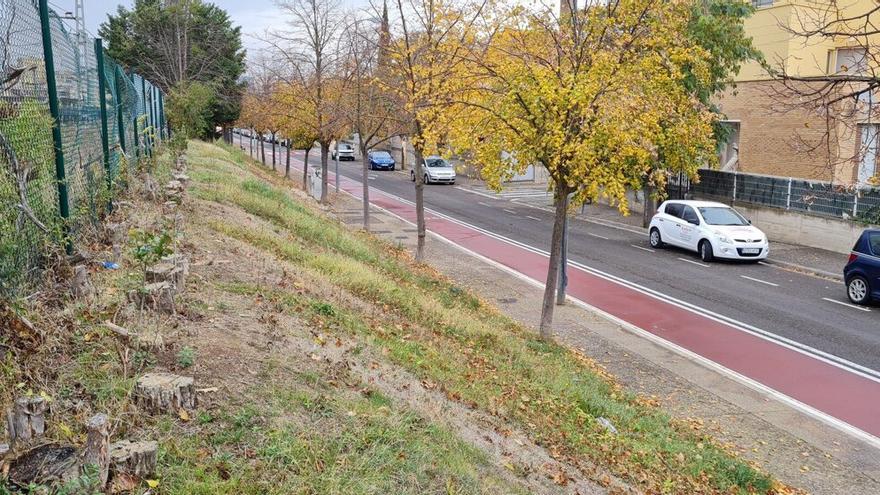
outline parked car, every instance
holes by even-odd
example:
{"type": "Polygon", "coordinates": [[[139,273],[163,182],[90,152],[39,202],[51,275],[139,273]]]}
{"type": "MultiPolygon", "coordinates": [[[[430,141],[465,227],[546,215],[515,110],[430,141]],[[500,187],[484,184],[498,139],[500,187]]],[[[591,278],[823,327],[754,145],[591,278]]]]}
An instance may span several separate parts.
{"type": "Polygon", "coordinates": [[[376,150],[368,152],[368,163],[370,170],[395,170],[395,161],[388,151],[380,150],[376,150]]]}
{"type": "MultiPolygon", "coordinates": [[[[456,173],[454,167],[447,161],[441,157],[437,156],[429,156],[423,160],[423,181],[425,184],[440,183],[454,184],[456,180],[456,173]]],[[[411,180],[415,183],[415,171],[411,169],[411,180]]]]}
{"type": "MultiPolygon", "coordinates": [[[[341,161],[355,161],[355,152],[354,148],[351,144],[345,143],[339,143],[338,148],[338,159],[341,161]]],[[[337,156],[337,151],[335,147],[334,147],[331,153],[332,159],[336,160],[337,156]]]]}
{"type": "Polygon", "coordinates": [[[867,304],[874,300],[880,300],[880,229],[868,229],[863,232],[855,244],[843,271],[848,297],[854,304],[867,304]]]}
{"type": "Polygon", "coordinates": [[[652,247],[659,248],[667,244],[698,252],[703,261],[709,262],[716,258],[757,261],[764,259],[769,255],[769,243],[766,235],[730,206],[716,202],[679,200],[663,202],[651,221],[649,231],[649,240],[652,247]]]}

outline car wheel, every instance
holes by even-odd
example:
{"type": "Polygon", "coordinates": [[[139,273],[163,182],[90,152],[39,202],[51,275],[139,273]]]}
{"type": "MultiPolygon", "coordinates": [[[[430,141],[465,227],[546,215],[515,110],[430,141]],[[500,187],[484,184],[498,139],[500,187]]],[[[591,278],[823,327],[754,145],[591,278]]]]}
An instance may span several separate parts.
{"type": "Polygon", "coordinates": [[[702,261],[707,262],[712,262],[714,258],[713,249],[711,243],[707,240],[701,240],[698,246],[699,250],[699,254],[702,261]]]}
{"type": "Polygon", "coordinates": [[[858,305],[867,304],[870,300],[870,289],[867,281],[863,276],[856,275],[851,278],[847,284],[847,294],[850,301],[858,305]]]}
{"type": "Polygon", "coordinates": [[[415,175],[413,171],[411,171],[411,181],[414,182],[415,182],[415,175]]]}
{"type": "Polygon", "coordinates": [[[430,179],[428,175],[426,173],[423,178],[423,184],[430,184],[430,179]]]}
{"type": "Polygon", "coordinates": [[[652,228],[650,231],[649,242],[652,248],[656,248],[658,249],[664,246],[660,232],[657,228],[652,228]]]}

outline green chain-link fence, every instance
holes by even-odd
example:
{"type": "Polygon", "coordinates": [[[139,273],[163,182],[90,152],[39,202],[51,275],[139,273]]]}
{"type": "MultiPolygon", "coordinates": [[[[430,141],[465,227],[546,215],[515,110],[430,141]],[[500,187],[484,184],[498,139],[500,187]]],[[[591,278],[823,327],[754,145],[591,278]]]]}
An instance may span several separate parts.
{"type": "Polygon", "coordinates": [[[136,166],[141,158],[151,156],[153,148],[164,136],[163,94],[153,84],[136,74],[130,73],[104,53],[101,42],[71,33],[45,0],[0,0],[0,166],[0,295],[15,293],[32,281],[45,261],[45,254],[53,247],[72,246],[92,229],[111,204],[121,166],[136,166]]]}

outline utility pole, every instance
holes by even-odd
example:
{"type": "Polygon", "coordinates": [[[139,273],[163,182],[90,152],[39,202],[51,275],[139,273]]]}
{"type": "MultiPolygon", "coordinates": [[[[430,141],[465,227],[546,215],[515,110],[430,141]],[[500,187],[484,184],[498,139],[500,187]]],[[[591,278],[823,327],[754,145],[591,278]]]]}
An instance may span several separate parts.
{"type": "Polygon", "coordinates": [[[335,151],[334,155],[335,161],[335,192],[338,193],[340,188],[339,167],[339,142],[338,138],[335,142],[335,151]]]}

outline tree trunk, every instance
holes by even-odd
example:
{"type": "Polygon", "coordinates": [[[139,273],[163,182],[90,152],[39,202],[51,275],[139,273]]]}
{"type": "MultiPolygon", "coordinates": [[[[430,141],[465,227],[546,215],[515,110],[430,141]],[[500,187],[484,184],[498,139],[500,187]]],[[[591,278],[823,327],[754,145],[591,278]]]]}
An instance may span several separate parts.
{"type": "Polygon", "coordinates": [[[308,175],[309,161],[309,157],[311,146],[308,146],[305,150],[303,172],[303,190],[308,192],[308,175]]]}
{"type": "Polygon", "coordinates": [[[329,200],[328,187],[328,166],[329,148],[329,144],[325,142],[320,143],[321,161],[322,180],[321,189],[321,204],[328,204],[329,200]]]}
{"type": "Polygon", "coordinates": [[[260,148],[260,152],[262,163],[265,167],[266,164],[265,149],[264,137],[262,133],[260,133],[259,138],[260,148]]]}
{"type": "Polygon", "coordinates": [[[285,178],[288,179],[290,178],[291,154],[291,147],[290,149],[291,144],[289,141],[286,148],[286,155],[285,174],[285,178]]]}
{"type": "Polygon", "coordinates": [[[552,324],[559,271],[559,264],[564,221],[566,213],[565,200],[567,193],[558,183],[555,187],[555,211],[553,229],[551,239],[551,246],[548,270],[545,286],[539,330],[542,338],[548,340],[552,337],[552,324]]]}
{"type": "Polygon", "coordinates": [[[274,172],[276,169],[276,133],[273,132],[271,136],[272,152],[272,168],[274,172]]]}
{"type": "Polygon", "coordinates": [[[360,152],[362,156],[362,194],[363,216],[363,227],[365,231],[370,231],[369,197],[369,162],[367,154],[367,147],[365,142],[361,141],[360,152]]]}
{"type": "Polygon", "coordinates": [[[422,175],[423,156],[422,151],[419,147],[414,147],[415,161],[412,167],[415,175],[415,181],[417,228],[417,240],[416,261],[422,261],[424,256],[424,250],[426,234],[425,218],[424,213],[424,201],[423,197],[424,187],[424,183],[422,175]]]}
{"type": "Polygon", "coordinates": [[[653,187],[646,183],[643,187],[643,205],[644,209],[643,214],[643,227],[648,229],[653,214],[656,209],[653,191],[653,187]]]}

